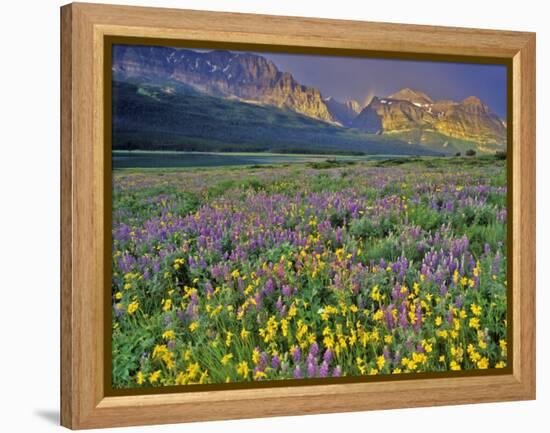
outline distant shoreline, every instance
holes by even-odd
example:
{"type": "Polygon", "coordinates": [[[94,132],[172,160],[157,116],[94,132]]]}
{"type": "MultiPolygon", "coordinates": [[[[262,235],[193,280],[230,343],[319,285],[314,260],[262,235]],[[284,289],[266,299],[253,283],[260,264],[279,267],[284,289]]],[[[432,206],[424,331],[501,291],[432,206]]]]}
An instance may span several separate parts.
{"type": "MultiPolygon", "coordinates": [[[[351,158],[371,156],[376,156],[379,154],[370,154],[330,153],[308,153],[276,152],[268,152],[256,151],[251,152],[239,151],[235,152],[229,151],[196,151],[174,150],[149,150],[137,149],[133,150],[113,149],[111,153],[116,154],[128,153],[133,154],[175,154],[218,155],[224,155],[247,156],[255,155],[260,156],[286,156],[309,157],[347,157],[351,158]]],[[[404,156],[413,156],[411,155],[401,155],[404,156]]]]}
{"type": "MultiPolygon", "coordinates": [[[[359,155],[324,153],[289,153],[267,152],[220,152],[208,151],[204,152],[200,151],[188,151],[166,150],[143,150],[139,149],[133,150],[127,150],[117,149],[112,151],[112,155],[130,154],[137,155],[141,154],[145,155],[152,154],[166,155],[171,154],[183,155],[187,154],[192,155],[234,156],[261,156],[294,157],[317,158],[324,158],[328,159],[335,158],[340,158],[353,159],[351,158],[366,159],[393,158],[421,157],[427,155],[393,154],[363,154],[359,155]]],[[[429,155],[436,157],[445,157],[442,155],[429,155]]]]}
{"type": "Polygon", "coordinates": [[[256,152],[208,152],[186,151],[152,151],[136,150],[130,151],[114,150],[112,154],[112,163],[113,169],[181,169],[235,167],[250,167],[271,166],[283,164],[316,163],[322,163],[331,161],[350,162],[362,162],[410,157],[407,155],[352,155],[300,154],[256,152]]]}

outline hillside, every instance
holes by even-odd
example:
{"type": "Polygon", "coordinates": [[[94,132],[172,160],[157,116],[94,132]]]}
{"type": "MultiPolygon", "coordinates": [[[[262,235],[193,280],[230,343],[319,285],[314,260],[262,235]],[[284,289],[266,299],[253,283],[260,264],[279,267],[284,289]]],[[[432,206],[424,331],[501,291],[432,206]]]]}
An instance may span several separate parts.
{"type": "Polygon", "coordinates": [[[287,108],[310,117],[330,122],[336,122],[316,88],[304,86],[297,82],[290,73],[279,71],[274,63],[257,54],[222,51],[201,52],[190,50],[165,47],[151,47],[120,45],[113,48],[113,75],[115,79],[127,81],[138,79],[148,82],[167,81],[190,84],[203,92],[212,96],[236,97],[240,99],[261,102],[281,108],[287,108]]]}
{"type": "Polygon", "coordinates": [[[115,81],[113,85],[113,149],[124,149],[208,151],[260,151],[306,153],[353,153],[434,155],[438,153],[426,148],[412,145],[395,138],[372,135],[356,130],[343,128],[299,114],[291,110],[207,95],[188,86],[169,83],[139,84],[115,81]]]}

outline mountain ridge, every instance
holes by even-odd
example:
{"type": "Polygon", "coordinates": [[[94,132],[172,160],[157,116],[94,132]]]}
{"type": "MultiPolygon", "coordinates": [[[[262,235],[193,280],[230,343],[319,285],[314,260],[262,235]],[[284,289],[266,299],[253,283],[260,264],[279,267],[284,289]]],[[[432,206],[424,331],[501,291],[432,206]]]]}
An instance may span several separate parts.
{"type": "Polygon", "coordinates": [[[332,97],[328,97],[323,100],[327,106],[330,113],[332,114],[333,118],[343,126],[350,126],[354,118],[358,115],[361,110],[361,106],[357,101],[353,99],[341,102],[332,97]]]}
{"type": "Polygon", "coordinates": [[[332,123],[336,122],[324,102],[318,89],[299,84],[290,73],[280,71],[272,61],[253,53],[236,53],[220,50],[205,52],[164,47],[159,48],[155,47],[125,46],[115,46],[113,57],[115,66],[113,72],[115,78],[124,79],[142,76],[153,79],[171,80],[192,85],[211,96],[233,96],[245,100],[252,100],[276,106],[280,108],[285,107],[308,116],[332,123]],[[147,55],[142,55],[142,50],[146,51],[147,55]],[[163,63],[165,68],[159,68],[163,63]]]}
{"type": "Polygon", "coordinates": [[[112,148],[119,150],[231,151],[338,154],[443,155],[430,147],[411,145],[397,138],[370,136],[356,129],[344,128],[282,108],[266,105],[251,104],[246,102],[207,95],[187,86],[175,87],[165,83],[137,84],[114,80],[113,85],[113,132],[112,148]]]}
{"type": "Polygon", "coordinates": [[[506,143],[507,136],[505,123],[485,104],[477,96],[470,96],[459,102],[447,100],[436,101],[423,92],[406,88],[384,98],[373,97],[371,101],[358,115],[352,122],[351,126],[369,133],[380,134],[396,134],[413,131],[420,133],[425,132],[436,132],[453,139],[469,141],[476,144],[477,149],[484,152],[489,152],[503,148],[506,143]]]}
{"type": "Polygon", "coordinates": [[[375,96],[364,108],[355,100],[341,102],[331,97],[324,97],[317,88],[300,84],[290,73],[280,71],[272,61],[258,54],[233,52],[223,50],[199,51],[178,48],[117,45],[113,47],[113,79],[117,81],[156,84],[163,83],[189,95],[192,88],[204,95],[259,105],[267,105],[295,112],[310,118],[348,129],[356,129],[367,134],[388,136],[421,146],[427,143],[447,153],[453,150],[448,143],[456,141],[462,149],[465,141],[471,143],[470,147],[485,153],[502,149],[506,142],[506,123],[475,95],[461,101],[435,100],[423,91],[406,87],[386,97],[375,96]]]}

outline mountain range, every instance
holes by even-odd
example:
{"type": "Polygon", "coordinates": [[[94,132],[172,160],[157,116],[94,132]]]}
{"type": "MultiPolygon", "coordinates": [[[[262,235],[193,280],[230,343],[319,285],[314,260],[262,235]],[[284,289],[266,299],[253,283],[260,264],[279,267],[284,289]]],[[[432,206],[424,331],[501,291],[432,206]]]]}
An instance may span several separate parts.
{"type": "Polygon", "coordinates": [[[113,49],[113,147],[118,148],[176,148],[186,150],[220,149],[342,153],[369,153],[446,154],[469,149],[486,152],[504,149],[506,142],[506,124],[477,97],[471,96],[461,101],[435,101],[422,91],[406,88],[386,97],[374,97],[364,108],[355,100],[341,102],[331,97],[323,97],[319,89],[301,84],[289,73],[280,71],[272,61],[256,54],[216,50],[208,52],[174,48],[116,45],[113,49]]]}

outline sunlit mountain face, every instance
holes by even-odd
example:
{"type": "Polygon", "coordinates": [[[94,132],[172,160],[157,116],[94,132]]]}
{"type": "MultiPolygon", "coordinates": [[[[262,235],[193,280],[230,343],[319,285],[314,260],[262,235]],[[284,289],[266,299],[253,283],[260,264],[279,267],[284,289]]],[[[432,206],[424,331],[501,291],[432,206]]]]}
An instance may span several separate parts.
{"type": "MultiPolygon", "coordinates": [[[[501,150],[506,146],[506,121],[500,117],[477,95],[471,95],[459,100],[437,98],[429,90],[441,95],[440,83],[432,89],[403,87],[389,94],[373,96],[365,107],[358,102],[365,99],[373,80],[368,73],[358,74],[353,83],[339,76],[337,68],[318,72],[316,80],[322,82],[327,71],[332,73],[331,85],[325,84],[323,89],[301,83],[294,75],[301,75],[308,62],[318,61],[317,57],[292,55],[290,64],[272,56],[254,53],[217,50],[209,51],[161,47],[120,45],[113,48],[113,78],[114,146],[118,148],[156,148],[161,142],[172,149],[193,150],[202,145],[209,149],[256,150],[312,151],[373,153],[448,154],[470,149],[485,153],[501,150]],[[365,83],[364,92],[346,100],[339,100],[326,92],[332,90],[341,94],[344,87],[355,87],[361,80],[365,83]],[[286,72],[276,61],[295,70],[286,72]]],[[[457,86],[476,88],[475,67],[480,68],[479,80],[486,76],[487,65],[460,65],[470,68],[461,80],[455,80],[457,86]]],[[[337,58],[344,78],[353,64],[359,70],[358,59],[337,58]]],[[[433,62],[433,76],[444,82],[450,81],[440,65],[433,62]]],[[[413,82],[416,62],[402,61],[399,65],[413,75],[403,82],[413,82]]],[[[388,85],[381,78],[375,87],[383,88],[388,85]]],[[[454,88],[449,90],[448,95],[460,93],[454,88]]]]}

